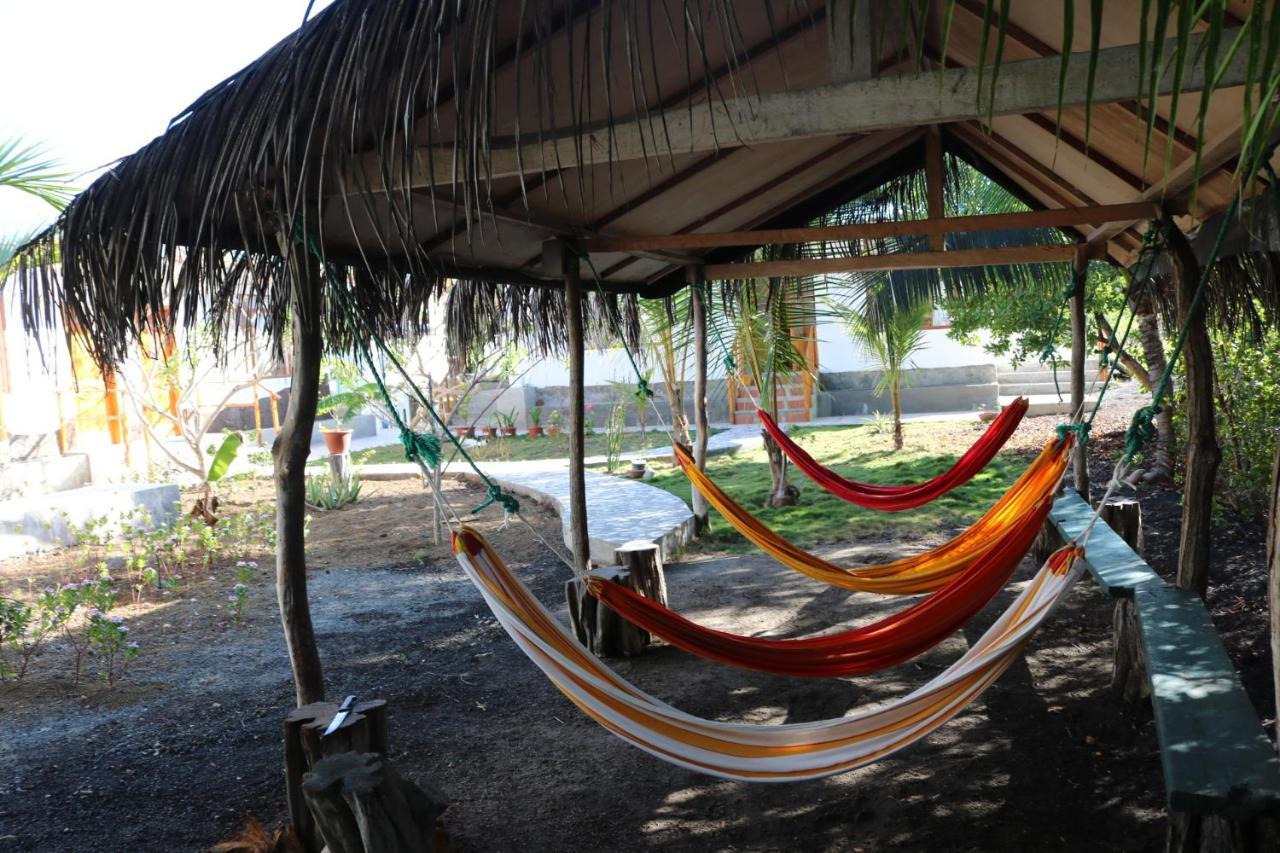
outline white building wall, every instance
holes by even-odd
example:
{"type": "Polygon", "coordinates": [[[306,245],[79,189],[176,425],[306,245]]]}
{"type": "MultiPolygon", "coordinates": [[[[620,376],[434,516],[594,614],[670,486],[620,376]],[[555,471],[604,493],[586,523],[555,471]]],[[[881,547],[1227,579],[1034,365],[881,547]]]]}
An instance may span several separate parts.
{"type": "MultiPolygon", "coordinates": [[[[912,366],[920,368],[951,367],[993,364],[997,361],[995,357],[983,350],[980,339],[978,345],[969,346],[949,338],[947,328],[925,330],[926,347],[912,357],[912,366]]],[[[851,339],[843,325],[836,320],[819,324],[817,331],[820,370],[825,373],[834,372],[877,370],[878,366],[873,360],[865,356],[851,339]]]]}

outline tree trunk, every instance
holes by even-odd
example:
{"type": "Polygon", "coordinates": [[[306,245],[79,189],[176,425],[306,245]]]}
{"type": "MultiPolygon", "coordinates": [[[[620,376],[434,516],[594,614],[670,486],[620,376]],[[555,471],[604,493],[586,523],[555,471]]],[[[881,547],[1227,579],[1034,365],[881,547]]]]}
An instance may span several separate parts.
{"type": "MultiPolygon", "coordinates": [[[[709,421],[707,411],[707,384],[708,376],[706,308],[701,290],[696,281],[690,292],[694,339],[694,409],[696,433],[693,457],[698,469],[705,472],[709,432],[709,421]]],[[[695,488],[692,493],[692,507],[696,533],[701,534],[709,528],[709,505],[705,497],[695,488]]]]}
{"type": "MultiPolygon", "coordinates": [[[[1149,389],[1153,394],[1167,370],[1167,362],[1157,314],[1150,297],[1146,295],[1139,304],[1137,320],[1141,343],[1147,366],[1147,373],[1150,384],[1149,389]]],[[[1165,405],[1155,419],[1157,434],[1155,447],[1150,453],[1150,460],[1145,460],[1147,471],[1143,478],[1149,482],[1168,479],[1172,472],[1171,457],[1174,446],[1174,437],[1171,408],[1165,405]]],[[[1169,390],[1173,391],[1171,379],[1169,390]]]]}
{"type": "Polygon", "coordinates": [[[794,505],[798,502],[799,489],[788,482],[788,461],[781,449],[768,433],[762,430],[763,443],[767,453],[770,470],[772,486],[765,505],[774,508],[794,505]]]}
{"type": "Polygon", "coordinates": [[[345,488],[350,482],[354,476],[353,464],[349,453],[329,455],[328,462],[333,482],[345,488]]]}
{"type": "MultiPolygon", "coordinates": [[[[1082,250],[1077,252],[1073,268],[1075,283],[1070,305],[1072,342],[1070,379],[1071,395],[1071,417],[1074,422],[1084,419],[1085,381],[1086,338],[1087,332],[1085,317],[1085,286],[1087,279],[1087,259],[1082,250]]],[[[1086,442],[1078,441],[1073,454],[1073,479],[1075,488],[1086,502],[1090,501],[1087,449],[1086,442]]]]}
{"type": "MultiPolygon", "coordinates": [[[[566,581],[565,589],[570,625],[579,643],[599,657],[632,657],[643,653],[651,640],[650,633],[628,621],[593,595],[582,578],[576,577],[566,581]]],[[[618,583],[637,592],[645,592],[637,584],[637,580],[622,566],[595,568],[590,574],[613,583],[618,583]]]]}
{"type": "Polygon", "coordinates": [[[590,562],[590,551],[585,490],[585,473],[584,336],[581,288],[577,258],[568,259],[566,246],[562,248],[566,254],[563,268],[566,309],[566,328],[569,353],[569,499],[571,543],[576,572],[586,572],[590,562]]]}
{"type": "Polygon", "coordinates": [[[319,389],[323,343],[321,325],[321,277],[318,265],[294,253],[289,265],[292,278],[292,378],[286,414],[272,449],[276,498],[276,581],[283,628],[295,682],[298,706],[323,701],[324,695],[322,671],[309,608],[307,590],[305,548],[306,489],[305,468],[310,449],[319,389]]]}
{"type": "Polygon", "coordinates": [[[893,413],[893,435],[894,451],[902,450],[904,445],[903,433],[901,399],[900,394],[900,386],[897,382],[893,382],[891,390],[891,401],[893,413]]]}
{"type": "Polygon", "coordinates": [[[1268,596],[1270,615],[1270,644],[1272,655],[1273,679],[1277,702],[1277,707],[1280,707],[1280,444],[1277,444],[1272,476],[1270,509],[1267,540],[1268,596]]]}
{"type": "Polygon", "coordinates": [[[325,758],[308,773],[303,784],[303,793],[329,853],[426,853],[450,848],[437,821],[449,804],[447,796],[429,784],[426,790],[400,776],[393,768],[384,754],[344,752],[325,758]]]}
{"type": "Polygon", "coordinates": [[[1186,238],[1176,226],[1166,220],[1164,225],[1171,257],[1180,329],[1186,325],[1187,335],[1183,355],[1185,368],[1188,446],[1183,494],[1183,512],[1177,578],[1178,588],[1196,591],[1203,599],[1207,592],[1212,524],[1213,494],[1221,453],[1216,436],[1213,395],[1213,356],[1205,321],[1203,302],[1193,313],[1191,309],[1200,276],[1199,265],[1186,238]]]}
{"type": "MultiPolygon", "coordinates": [[[[1113,669],[1111,687],[1124,701],[1131,703],[1142,702],[1149,698],[1150,692],[1145,659],[1140,641],[1140,631],[1134,598],[1123,598],[1116,601],[1113,616],[1113,669]]],[[[1101,508],[1100,519],[1115,531],[1139,556],[1143,554],[1141,504],[1134,498],[1111,498],[1101,508]]]]}

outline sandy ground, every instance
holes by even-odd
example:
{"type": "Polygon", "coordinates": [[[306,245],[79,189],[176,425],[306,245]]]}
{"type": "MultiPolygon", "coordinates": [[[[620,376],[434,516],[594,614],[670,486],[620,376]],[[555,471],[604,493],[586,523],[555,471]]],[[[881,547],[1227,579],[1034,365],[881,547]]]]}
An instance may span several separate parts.
{"type": "MultiPolygon", "coordinates": [[[[610,736],[575,710],[511,644],[448,554],[427,542],[427,502],[416,483],[371,483],[358,505],[314,518],[310,542],[313,609],[330,692],[388,699],[394,762],[410,777],[433,779],[454,798],[446,822],[458,850],[1157,850],[1163,842],[1159,757],[1150,720],[1126,714],[1108,693],[1110,606],[1085,581],[1017,665],[969,711],[918,745],[867,768],[822,782],[766,786],[719,781],[668,766],[610,736]]],[[[112,691],[96,684],[74,689],[58,668],[41,666],[23,684],[0,685],[0,849],[19,851],[200,850],[236,831],[249,815],[271,823],[283,820],[280,727],[293,695],[270,581],[255,582],[246,624],[227,626],[211,611],[221,599],[221,580],[130,617],[144,650],[128,680],[112,691]]],[[[1013,595],[1016,583],[968,629],[912,663],[870,677],[825,681],[794,680],[719,667],[665,647],[616,666],[625,677],[689,712],[727,720],[794,722],[834,716],[908,691],[947,665],[1013,595]]],[[[860,624],[903,604],[820,586],[761,557],[707,557],[668,567],[672,605],[697,620],[743,633],[798,635],[860,624]]],[[[565,571],[518,525],[500,529],[491,515],[485,530],[535,592],[562,614],[565,571]]],[[[862,544],[857,557],[903,554],[900,544],[862,544]]],[[[530,517],[548,537],[560,531],[555,517],[533,509],[530,517]]],[[[234,502],[251,503],[266,493],[259,486],[232,494],[234,502]]],[[[454,496],[461,505],[480,496],[458,484],[454,496]]],[[[0,567],[10,577],[33,566],[0,567]]]]}

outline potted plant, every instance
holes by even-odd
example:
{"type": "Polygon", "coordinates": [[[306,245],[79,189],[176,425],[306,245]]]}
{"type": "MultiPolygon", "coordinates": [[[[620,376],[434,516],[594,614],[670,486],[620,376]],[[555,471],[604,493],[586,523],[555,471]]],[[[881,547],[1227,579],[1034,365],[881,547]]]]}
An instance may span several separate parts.
{"type": "Polygon", "coordinates": [[[485,436],[490,439],[495,438],[498,434],[498,426],[496,422],[496,414],[485,427],[485,436]]]}
{"type": "Polygon", "coordinates": [[[316,410],[318,415],[329,414],[333,420],[333,426],[329,428],[321,427],[321,432],[330,455],[337,456],[350,452],[351,430],[348,426],[349,419],[369,405],[371,398],[366,387],[331,394],[317,401],[316,410]]]}
{"type": "Polygon", "coordinates": [[[513,409],[506,412],[497,412],[495,416],[499,423],[502,435],[505,436],[515,436],[517,431],[516,424],[516,411],[513,409]]]}
{"type": "Polygon", "coordinates": [[[541,406],[534,406],[528,410],[527,416],[529,424],[528,433],[530,437],[540,437],[543,433],[543,429],[541,425],[542,411],[541,406]]]}
{"type": "Polygon", "coordinates": [[[634,459],[628,469],[623,472],[623,476],[632,479],[643,479],[646,469],[646,459],[634,459]]]}
{"type": "Polygon", "coordinates": [[[553,409],[549,416],[547,432],[552,436],[558,435],[561,431],[562,412],[558,409],[553,409]]]}

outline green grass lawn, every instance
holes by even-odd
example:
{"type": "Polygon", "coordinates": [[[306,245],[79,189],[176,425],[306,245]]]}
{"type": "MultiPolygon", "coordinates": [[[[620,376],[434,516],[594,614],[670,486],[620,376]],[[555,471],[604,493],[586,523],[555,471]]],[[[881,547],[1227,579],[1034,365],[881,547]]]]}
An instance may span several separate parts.
{"type": "MultiPolygon", "coordinates": [[[[484,447],[468,448],[468,452],[477,462],[490,461],[517,461],[563,458],[568,456],[568,436],[563,433],[555,436],[545,435],[534,439],[524,435],[487,439],[484,447]]],[[[628,452],[655,449],[668,454],[670,445],[665,433],[657,429],[651,429],[642,437],[639,432],[627,432],[623,434],[623,451],[628,452]]],[[[406,462],[400,443],[371,449],[351,452],[353,463],[359,465],[406,462]]],[[[586,436],[586,456],[602,455],[606,453],[606,437],[602,431],[586,436]]],[[[445,459],[451,458],[454,448],[446,440],[445,459]]],[[[328,464],[322,461],[310,463],[315,467],[328,464]]],[[[721,430],[711,430],[713,435],[721,430]]]]}
{"type": "MultiPolygon", "coordinates": [[[[773,509],[763,506],[771,484],[765,451],[761,448],[709,458],[708,473],[728,494],[784,537],[802,547],[867,538],[909,538],[936,533],[948,534],[973,522],[1003,494],[1031,460],[1025,452],[1002,453],[970,482],[917,509],[893,514],[865,509],[833,497],[789,465],[790,480],[801,489],[798,506],[773,509]]],[[[898,452],[892,451],[891,437],[867,425],[800,429],[793,434],[799,444],[821,462],[850,479],[889,486],[922,482],[949,468],[960,453],[980,435],[981,429],[957,429],[955,424],[907,423],[905,448],[898,452]]],[[[749,550],[753,548],[712,509],[711,532],[694,546],[697,550],[749,550]]],[[[676,466],[652,463],[656,476],[650,483],[689,501],[692,497],[690,483],[676,466]]]]}

